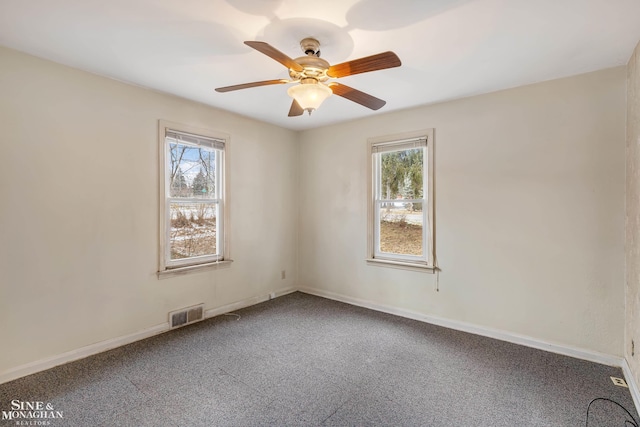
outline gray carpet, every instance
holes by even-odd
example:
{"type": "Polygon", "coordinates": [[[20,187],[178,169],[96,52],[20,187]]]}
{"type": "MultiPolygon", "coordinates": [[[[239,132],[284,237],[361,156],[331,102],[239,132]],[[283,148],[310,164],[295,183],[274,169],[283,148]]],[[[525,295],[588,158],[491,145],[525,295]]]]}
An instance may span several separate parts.
{"type": "MultiPolygon", "coordinates": [[[[10,400],[45,401],[64,414],[63,420],[50,420],[52,426],[396,426],[584,426],[587,406],[592,399],[605,396],[622,404],[638,419],[628,389],[614,386],[609,376],[622,377],[622,370],[355,307],[296,292],[237,312],[239,316],[225,315],[24,378],[0,386],[0,410],[10,410],[10,400]]],[[[608,402],[598,401],[592,405],[589,426],[625,426],[625,411],[608,402]]],[[[15,421],[0,421],[0,425],[16,425],[15,421]]]]}

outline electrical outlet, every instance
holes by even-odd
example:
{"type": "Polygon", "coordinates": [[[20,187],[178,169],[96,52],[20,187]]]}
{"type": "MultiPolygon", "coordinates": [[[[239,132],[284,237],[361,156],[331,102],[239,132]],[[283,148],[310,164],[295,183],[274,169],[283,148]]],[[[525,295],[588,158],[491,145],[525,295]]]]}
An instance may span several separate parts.
{"type": "Polygon", "coordinates": [[[615,377],[611,376],[613,377],[610,377],[612,381],[615,385],[623,387],[628,388],[628,386],[625,380],[621,378],[615,377]]]}
{"type": "Polygon", "coordinates": [[[276,296],[275,292],[273,292],[269,294],[269,298],[272,299],[276,298],[276,296]]]}
{"type": "Polygon", "coordinates": [[[286,272],[287,271],[283,270],[281,272],[281,278],[283,281],[286,277],[286,272]]]}

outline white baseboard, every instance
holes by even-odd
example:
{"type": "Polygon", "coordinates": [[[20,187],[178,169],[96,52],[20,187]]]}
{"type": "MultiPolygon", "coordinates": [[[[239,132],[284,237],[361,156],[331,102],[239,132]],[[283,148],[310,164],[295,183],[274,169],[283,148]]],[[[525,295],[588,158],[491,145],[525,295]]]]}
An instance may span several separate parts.
{"type": "MultiPolygon", "coordinates": [[[[463,322],[418,313],[318,289],[306,288],[286,288],[274,292],[275,298],[298,291],[370,309],[441,326],[547,351],[598,363],[622,368],[636,407],[640,409],[640,392],[627,363],[624,358],[578,348],[547,342],[533,338],[504,331],[479,326],[463,322]]],[[[48,369],[160,334],[170,330],[168,322],[127,335],[103,341],[40,360],[22,365],[0,373],[0,384],[48,369]]],[[[238,301],[221,307],[205,310],[205,317],[209,318],[244,308],[272,299],[271,294],[238,301]]]]}
{"type": "MultiPolygon", "coordinates": [[[[270,294],[266,295],[250,298],[236,302],[223,306],[217,308],[211,309],[205,311],[205,318],[210,318],[254,305],[273,299],[270,294]]],[[[273,292],[275,298],[292,293],[298,290],[295,288],[288,288],[273,292]]]]}
{"type": "Polygon", "coordinates": [[[622,363],[622,368],[625,379],[629,388],[630,393],[633,399],[634,404],[637,412],[640,413],[640,389],[639,389],[634,376],[625,357],[622,363]]]}
{"type": "MultiPolygon", "coordinates": [[[[63,353],[16,367],[0,373],[0,384],[8,382],[29,375],[77,360],[81,359],[122,346],[166,332],[170,330],[169,323],[167,322],[131,334],[99,342],[63,353]]],[[[211,309],[205,311],[205,318],[209,318],[232,311],[251,306],[271,299],[269,295],[250,298],[217,308],[211,309]]],[[[296,291],[296,288],[288,288],[274,292],[276,298],[296,291]]]]}
{"type": "Polygon", "coordinates": [[[167,322],[131,334],[103,341],[53,356],[16,367],[4,372],[0,373],[0,384],[42,371],[96,354],[138,341],[165,332],[169,330],[169,323],[167,322]]]}
{"type": "Polygon", "coordinates": [[[386,305],[351,297],[333,292],[311,288],[298,288],[300,292],[306,293],[374,310],[452,329],[496,339],[551,352],[572,357],[610,366],[622,367],[624,358],[579,348],[548,342],[534,338],[505,331],[480,326],[464,322],[423,314],[386,305]]]}

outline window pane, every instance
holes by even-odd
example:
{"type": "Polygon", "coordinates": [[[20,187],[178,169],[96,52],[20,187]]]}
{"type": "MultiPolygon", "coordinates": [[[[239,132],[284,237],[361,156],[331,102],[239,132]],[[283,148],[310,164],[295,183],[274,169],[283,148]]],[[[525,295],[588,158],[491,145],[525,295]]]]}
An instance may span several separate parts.
{"type": "Polygon", "coordinates": [[[216,177],[216,150],[211,150],[201,147],[197,147],[173,143],[169,143],[169,197],[183,197],[216,198],[215,175],[216,177]]]}
{"type": "Polygon", "coordinates": [[[378,191],[377,197],[380,199],[396,199],[400,197],[407,199],[415,199],[423,197],[423,148],[416,148],[399,151],[385,152],[379,155],[380,157],[378,191]]]}
{"type": "Polygon", "coordinates": [[[396,202],[379,204],[379,246],[380,252],[393,254],[423,256],[423,222],[422,203],[405,203],[400,200],[396,202]]]}
{"type": "Polygon", "coordinates": [[[193,203],[185,204],[181,203],[179,204],[170,204],[170,230],[169,234],[170,246],[170,259],[180,259],[199,256],[214,255],[217,253],[216,241],[217,227],[217,211],[218,205],[214,203],[193,203]]]}

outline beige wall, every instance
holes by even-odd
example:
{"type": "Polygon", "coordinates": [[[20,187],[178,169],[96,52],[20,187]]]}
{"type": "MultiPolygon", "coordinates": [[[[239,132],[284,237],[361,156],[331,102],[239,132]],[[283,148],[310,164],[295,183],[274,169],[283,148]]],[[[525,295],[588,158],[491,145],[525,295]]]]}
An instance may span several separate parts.
{"type": "Polygon", "coordinates": [[[300,238],[299,285],[396,308],[510,332],[553,343],[620,356],[623,351],[624,304],[625,68],[620,67],[587,74],[435,105],[375,116],[354,122],[302,132],[300,152],[300,238]],[[435,128],[436,253],[442,270],[439,281],[440,291],[434,291],[436,275],[366,265],[366,138],[431,127],[435,128]]]}
{"type": "Polygon", "coordinates": [[[296,199],[296,133],[188,101],[122,83],[0,48],[0,281],[0,372],[108,339],[124,336],[166,322],[168,311],[203,301],[209,309],[295,285],[296,269],[296,199]],[[158,265],[158,155],[157,140],[158,118],[231,134],[231,251],[234,262],[231,268],[160,280],[156,276],[158,265]],[[281,280],[281,269],[287,270],[287,280],[281,280]]]}
{"type": "Polygon", "coordinates": [[[639,43],[630,59],[627,68],[627,120],[626,207],[626,280],[625,295],[626,307],[625,330],[625,357],[628,362],[636,380],[636,384],[640,384],[640,320],[640,45],[639,43]],[[635,351],[632,355],[631,340],[635,342],[635,351]]]}

